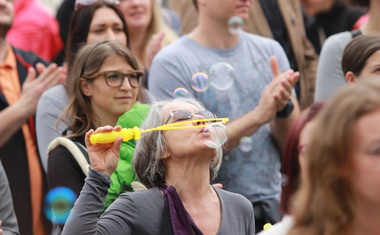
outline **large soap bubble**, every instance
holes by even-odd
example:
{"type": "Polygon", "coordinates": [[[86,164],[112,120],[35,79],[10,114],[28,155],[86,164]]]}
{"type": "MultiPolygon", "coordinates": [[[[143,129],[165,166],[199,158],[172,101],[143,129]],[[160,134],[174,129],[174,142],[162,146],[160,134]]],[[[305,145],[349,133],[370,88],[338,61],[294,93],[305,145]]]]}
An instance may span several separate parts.
{"type": "Polygon", "coordinates": [[[235,72],[233,67],[229,63],[223,62],[222,62],[214,64],[210,69],[209,72],[209,82],[212,87],[218,90],[226,90],[230,88],[233,85],[235,77],[235,72]]]}
{"type": "Polygon", "coordinates": [[[226,126],[224,124],[218,123],[211,123],[204,128],[204,132],[209,133],[209,138],[205,139],[205,143],[208,147],[213,148],[217,148],[221,146],[226,142],[227,138],[226,126]]]}

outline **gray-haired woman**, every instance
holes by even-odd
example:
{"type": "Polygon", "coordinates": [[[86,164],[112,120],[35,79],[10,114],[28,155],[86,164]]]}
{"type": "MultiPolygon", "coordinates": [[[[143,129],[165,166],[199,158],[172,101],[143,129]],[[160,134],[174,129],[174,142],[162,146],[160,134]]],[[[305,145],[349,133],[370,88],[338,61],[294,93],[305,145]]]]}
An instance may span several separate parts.
{"type": "MultiPolygon", "coordinates": [[[[64,228],[63,234],[210,234],[254,234],[254,217],[252,204],[243,196],[213,187],[210,182],[216,175],[221,163],[222,152],[221,147],[211,148],[204,142],[210,136],[203,128],[159,131],[147,133],[137,144],[133,161],[135,172],[141,182],[146,185],[149,189],[145,191],[122,194],[99,219],[98,216],[102,211],[104,199],[110,183],[110,176],[116,168],[119,157],[119,150],[122,139],[120,136],[113,144],[98,144],[92,145],[89,140],[90,134],[106,132],[119,131],[121,127],[104,126],[99,128],[95,131],[91,130],[86,134],[86,143],[90,157],[91,165],[89,176],[64,228]]],[[[205,110],[203,106],[195,100],[187,99],[175,99],[177,100],[157,102],[152,105],[151,110],[141,128],[147,129],[170,123],[186,120],[196,120],[213,117],[213,114],[205,110]]],[[[199,125],[204,123],[200,121],[187,125],[199,125]]]]}

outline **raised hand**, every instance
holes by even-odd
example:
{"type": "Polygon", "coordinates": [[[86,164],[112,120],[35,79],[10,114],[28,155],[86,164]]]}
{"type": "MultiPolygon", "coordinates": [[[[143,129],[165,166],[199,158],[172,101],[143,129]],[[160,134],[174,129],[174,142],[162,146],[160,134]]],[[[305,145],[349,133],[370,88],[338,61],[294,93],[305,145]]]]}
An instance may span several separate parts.
{"type": "Polygon", "coordinates": [[[3,230],[1,229],[2,221],[0,219],[0,235],[3,235],[3,230]]]}
{"type": "Polygon", "coordinates": [[[36,79],[36,71],[32,66],[28,70],[28,74],[24,83],[23,83],[21,96],[19,101],[23,108],[23,113],[24,111],[26,117],[33,115],[36,111],[37,104],[40,97],[44,91],[57,84],[65,82],[66,74],[65,70],[63,68],[59,67],[55,64],[51,64],[46,68],[43,64],[39,63],[36,66],[37,70],[41,73],[36,79]]]}
{"type": "Polygon", "coordinates": [[[119,155],[122,139],[122,137],[117,138],[114,143],[104,144],[91,144],[90,140],[90,136],[93,134],[109,132],[116,131],[120,131],[122,127],[118,126],[114,127],[110,126],[103,126],[105,127],[100,127],[95,130],[91,130],[86,133],[85,140],[89,156],[91,168],[96,171],[100,173],[106,174],[110,177],[115,170],[118,164],[119,159],[119,155]]]}
{"type": "Polygon", "coordinates": [[[261,114],[262,119],[265,123],[271,121],[275,116],[277,112],[283,109],[288,102],[292,94],[292,90],[298,79],[300,73],[289,70],[283,73],[279,71],[277,60],[273,55],[270,59],[270,63],[273,74],[273,78],[270,84],[268,84],[263,93],[260,99],[258,107],[261,114]]]}
{"type": "Polygon", "coordinates": [[[146,54],[146,59],[145,63],[146,69],[150,70],[149,69],[153,60],[153,59],[158,52],[161,48],[162,46],[162,42],[165,35],[163,32],[152,35],[152,36],[148,44],[147,43],[146,54]]]}

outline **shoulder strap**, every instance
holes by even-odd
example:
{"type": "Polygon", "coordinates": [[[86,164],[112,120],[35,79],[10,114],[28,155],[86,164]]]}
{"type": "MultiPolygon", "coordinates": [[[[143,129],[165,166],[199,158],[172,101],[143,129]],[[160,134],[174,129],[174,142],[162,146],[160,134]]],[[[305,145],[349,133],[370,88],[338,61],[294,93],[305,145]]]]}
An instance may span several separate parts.
{"type": "Polygon", "coordinates": [[[76,141],[74,141],[64,137],[56,137],[49,145],[47,151],[47,156],[49,156],[49,152],[50,152],[54,149],[59,146],[62,146],[69,150],[78,163],[82,170],[85,175],[88,176],[89,168],[89,159],[88,154],[86,149],[83,145],[76,141]]]}
{"type": "Polygon", "coordinates": [[[354,30],[350,31],[350,32],[352,36],[352,38],[354,38],[363,34],[362,33],[360,30],[361,29],[358,29],[354,30]]]}

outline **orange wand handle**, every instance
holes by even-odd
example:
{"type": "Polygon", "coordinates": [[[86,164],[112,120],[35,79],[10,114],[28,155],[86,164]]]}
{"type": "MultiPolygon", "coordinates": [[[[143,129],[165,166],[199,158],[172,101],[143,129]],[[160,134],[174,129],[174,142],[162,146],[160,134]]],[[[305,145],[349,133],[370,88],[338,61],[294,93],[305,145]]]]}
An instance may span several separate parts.
{"type": "Polygon", "coordinates": [[[140,131],[138,127],[135,127],[131,128],[124,128],[120,130],[122,131],[115,131],[104,133],[93,134],[90,136],[90,140],[91,144],[105,144],[114,142],[118,137],[123,137],[123,141],[128,141],[132,139],[136,139],[136,140],[140,138],[140,131]]]}

